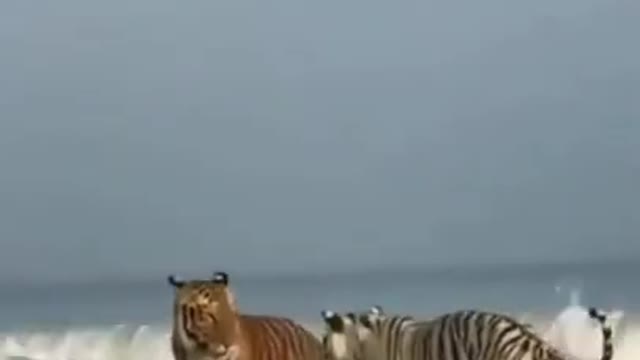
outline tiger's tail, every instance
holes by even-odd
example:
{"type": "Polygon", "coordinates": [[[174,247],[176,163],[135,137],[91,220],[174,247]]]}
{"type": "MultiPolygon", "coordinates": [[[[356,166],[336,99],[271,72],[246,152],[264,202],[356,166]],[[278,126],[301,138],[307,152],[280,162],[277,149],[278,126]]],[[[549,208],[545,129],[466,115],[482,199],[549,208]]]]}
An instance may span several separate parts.
{"type": "Polygon", "coordinates": [[[613,354],[612,331],[611,326],[608,321],[608,317],[605,312],[601,311],[594,307],[590,307],[588,310],[589,317],[595,320],[600,324],[602,333],[603,340],[602,345],[602,353],[601,360],[612,360],[613,354]]]}

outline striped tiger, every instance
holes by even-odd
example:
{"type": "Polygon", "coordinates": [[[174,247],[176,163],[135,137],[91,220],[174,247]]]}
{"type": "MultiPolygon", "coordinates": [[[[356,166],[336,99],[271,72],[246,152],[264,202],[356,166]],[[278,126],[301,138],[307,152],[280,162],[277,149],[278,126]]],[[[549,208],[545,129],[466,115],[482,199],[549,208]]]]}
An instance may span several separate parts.
{"type": "Polygon", "coordinates": [[[323,345],[309,331],[287,318],[259,315],[240,314],[234,296],[229,286],[229,275],[224,272],[216,272],[212,279],[183,281],[170,274],[167,281],[175,290],[171,344],[173,355],[176,360],[318,360],[324,359],[323,345]]]}
{"type": "MultiPolygon", "coordinates": [[[[562,353],[533,332],[530,325],[525,325],[506,315],[474,310],[465,310],[448,313],[427,321],[417,320],[410,316],[387,316],[379,306],[373,306],[368,313],[359,314],[354,322],[348,317],[329,311],[323,311],[322,315],[328,329],[325,335],[325,349],[332,359],[339,360],[536,360],[564,360],[573,359],[570,355],[562,353]]],[[[612,334],[605,314],[594,308],[589,308],[589,316],[601,323],[603,334],[603,347],[602,360],[611,360],[613,355],[612,334]]]]}

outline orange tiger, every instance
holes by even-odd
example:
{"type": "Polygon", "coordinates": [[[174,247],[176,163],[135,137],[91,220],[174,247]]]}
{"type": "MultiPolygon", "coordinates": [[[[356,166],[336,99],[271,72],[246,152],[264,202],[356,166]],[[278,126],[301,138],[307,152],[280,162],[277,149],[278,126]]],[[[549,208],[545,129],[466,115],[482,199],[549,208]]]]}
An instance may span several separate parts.
{"type": "Polygon", "coordinates": [[[172,352],[176,360],[322,360],[324,356],[323,346],[317,338],[300,325],[287,318],[271,316],[242,314],[238,310],[233,293],[229,287],[229,275],[224,272],[216,272],[212,279],[183,281],[170,274],[168,281],[175,289],[173,313],[173,327],[171,337],[172,352]]]}

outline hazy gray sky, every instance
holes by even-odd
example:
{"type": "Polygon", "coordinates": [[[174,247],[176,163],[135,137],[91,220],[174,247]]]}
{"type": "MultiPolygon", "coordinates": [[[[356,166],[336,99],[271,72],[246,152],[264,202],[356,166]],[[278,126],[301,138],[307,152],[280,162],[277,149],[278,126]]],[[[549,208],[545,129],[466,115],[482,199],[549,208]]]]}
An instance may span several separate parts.
{"type": "Polygon", "coordinates": [[[196,0],[28,1],[0,1],[0,278],[65,279],[128,274],[145,277],[175,271],[205,273],[220,268],[242,271],[316,271],[328,267],[348,268],[404,262],[426,264],[584,258],[598,256],[640,256],[640,54],[638,43],[640,8],[637,1],[575,0],[507,1],[327,0],[311,2],[288,0],[196,0]]]}

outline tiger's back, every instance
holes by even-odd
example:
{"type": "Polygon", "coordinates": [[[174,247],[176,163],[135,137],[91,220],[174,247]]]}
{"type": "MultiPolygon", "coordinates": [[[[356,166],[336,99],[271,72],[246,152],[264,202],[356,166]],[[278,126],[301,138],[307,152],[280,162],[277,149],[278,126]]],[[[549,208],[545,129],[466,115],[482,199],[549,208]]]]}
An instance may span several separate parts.
{"type": "MultiPolygon", "coordinates": [[[[443,315],[436,322],[435,330],[431,330],[431,335],[439,333],[450,334],[454,346],[449,350],[454,356],[463,353],[469,359],[494,359],[517,360],[521,359],[544,360],[566,360],[571,359],[570,355],[563,352],[548,342],[533,330],[532,326],[520,322],[509,315],[485,311],[471,310],[464,310],[443,315]],[[456,350],[459,354],[455,354],[456,350]]],[[[606,315],[592,307],[588,314],[600,323],[603,336],[601,360],[611,360],[613,354],[612,335],[610,326],[606,321],[606,315]]],[[[432,338],[433,346],[437,346],[436,339],[432,338]]]]}
{"type": "Polygon", "coordinates": [[[506,315],[482,311],[468,310],[448,313],[430,321],[416,322],[409,327],[411,335],[407,340],[412,346],[407,349],[409,353],[407,359],[421,358],[426,359],[455,359],[468,359],[489,360],[494,359],[515,360],[522,359],[555,360],[565,360],[565,356],[547,343],[529,327],[506,315]],[[442,341],[445,336],[447,341],[442,341]]]}
{"type": "MultiPolygon", "coordinates": [[[[442,315],[431,320],[425,321],[418,321],[404,320],[405,324],[402,329],[398,328],[399,339],[398,352],[400,359],[440,360],[446,359],[493,360],[569,360],[570,356],[562,352],[550,344],[532,330],[532,327],[521,323],[508,315],[476,310],[463,310],[442,315]]],[[[607,335],[604,340],[602,360],[611,360],[612,352],[610,332],[603,323],[603,333],[607,335]]],[[[392,344],[392,336],[386,336],[387,344],[392,344]]],[[[388,320],[401,319],[403,317],[392,317],[388,320]]]]}

